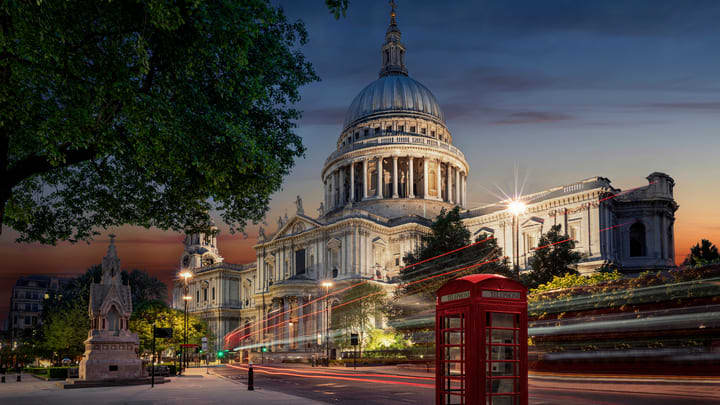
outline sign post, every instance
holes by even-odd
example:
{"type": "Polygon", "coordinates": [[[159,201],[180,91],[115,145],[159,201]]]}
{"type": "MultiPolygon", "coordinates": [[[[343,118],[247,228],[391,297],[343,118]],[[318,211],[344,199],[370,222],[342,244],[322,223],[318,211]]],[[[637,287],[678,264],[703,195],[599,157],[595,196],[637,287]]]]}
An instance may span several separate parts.
{"type": "Polygon", "coordinates": [[[172,328],[158,328],[153,324],[152,354],[151,373],[151,388],[154,388],[155,376],[156,350],[156,338],[172,338],[172,328]]]}
{"type": "Polygon", "coordinates": [[[357,351],[357,347],[359,344],[358,334],[356,333],[351,333],[351,344],[353,347],[353,365],[355,371],[356,369],[357,351]]]}

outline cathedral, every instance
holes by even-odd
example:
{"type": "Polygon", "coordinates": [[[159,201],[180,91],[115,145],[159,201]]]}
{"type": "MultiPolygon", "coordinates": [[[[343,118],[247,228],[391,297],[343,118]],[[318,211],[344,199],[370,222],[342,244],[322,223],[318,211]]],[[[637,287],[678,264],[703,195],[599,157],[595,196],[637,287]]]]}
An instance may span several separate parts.
{"type": "MultiPolygon", "coordinates": [[[[674,218],[678,207],[673,197],[674,180],[659,171],[648,175],[646,186],[624,191],[615,188],[608,179],[597,176],[517,198],[524,202],[522,212],[506,209],[511,200],[475,208],[467,205],[467,189],[471,182],[471,170],[462,151],[456,147],[439,103],[427,87],[410,77],[405,62],[406,53],[393,9],[382,47],[379,77],[360,92],[349,105],[335,149],[327,158],[320,173],[324,198],[316,216],[306,212],[298,195],[295,215],[278,219],[276,232],[268,233],[260,228],[254,264],[238,265],[222,262],[215,235],[187,235],[180,269],[194,272],[188,284],[189,311],[207,319],[216,338],[215,347],[240,348],[243,358],[260,358],[260,347],[268,347],[265,358],[306,358],[322,352],[327,324],[324,301],[316,299],[325,295],[324,282],[330,281],[334,291],[363,280],[393,290],[404,256],[418,247],[434,218],[444,209],[461,208],[462,219],[474,238],[483,233],[494,236],[511,263],[524,271],[541,235],[557,224],[576,242],[576,249],[585,255],[578,269],[586,274],[604,265],[614,265],[627,272],[649,269],[664,269],[674,266],[674,218]]],[[[181,309],[184,286],[180,282],[174,290],[174,305],[181,309]]]]}

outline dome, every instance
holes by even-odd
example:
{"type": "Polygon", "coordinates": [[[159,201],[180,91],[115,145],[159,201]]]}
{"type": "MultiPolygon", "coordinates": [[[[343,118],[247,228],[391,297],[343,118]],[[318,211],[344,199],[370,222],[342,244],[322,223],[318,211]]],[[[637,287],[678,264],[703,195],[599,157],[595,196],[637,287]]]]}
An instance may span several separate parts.
{"type": "Polygon", "coordinates": [[[352,102],[346,114],[343,127],[344,129],[361,119],[376,114],[386,112],[405,112],[425,114],[444,123],[444,116],[436,99],[429,89],[417,81],[405,75],[393,74],[383,76],[370,84],[359,93],[352,102]]]}

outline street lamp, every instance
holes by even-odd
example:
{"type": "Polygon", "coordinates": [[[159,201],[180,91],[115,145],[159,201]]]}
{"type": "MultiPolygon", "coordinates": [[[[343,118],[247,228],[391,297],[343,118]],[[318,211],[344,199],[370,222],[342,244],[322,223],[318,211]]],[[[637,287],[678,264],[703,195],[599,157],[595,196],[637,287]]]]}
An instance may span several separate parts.
{"type": "MultiPolygon", "coordinates": [[[[184,285],[183,291],[184,309],[184,345],[187,345],[188,313],[187,312],[188,302],[193,298],[188,295],[188,280],[193,276],[192,272],[186,270],[178,274],[183,279],[184,285]]],[[[181,374],[187,364],[186,353],[186,346],[183,346],[181,352],[181,374]]]]}
{"type": "Polygon", "coordinates": [[[516,199],[511,201],[507,205],[507,209],[513,216],[513,250],[514,260],[513,258],[514,269],[518,278],[519,278],[519,216],[526,212],[528,206],[522,201],[516,199]]]}
{"type": "Polygon", "coordinates": [[[320,285],[325,288],[326,306],[326,350],[327,366],[329,366],[330,353],[329,344],[329,290],[333,285],[333,283],[329,281],[325,281],[320,285]]]}

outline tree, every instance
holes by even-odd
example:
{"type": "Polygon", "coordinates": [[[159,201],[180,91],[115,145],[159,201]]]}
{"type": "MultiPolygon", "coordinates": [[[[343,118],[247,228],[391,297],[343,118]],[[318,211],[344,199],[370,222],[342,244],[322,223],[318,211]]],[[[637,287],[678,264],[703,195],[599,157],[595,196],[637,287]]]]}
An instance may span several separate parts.
{"type": "Polygon", "coordinates": [[[689,253],[683,263],[684,265],[693,266],[702,266],[720,261],[720,254],[717,247],[708,240],[702,238],[701,242],[692,247],[689,253]]]}
{"type": "MultiPolygon", "coordinates": [[[[372,321],[384,316],[384,307],[386,303],[386,294],[383,288],[378,285],[367,282],[356,286],[346,291],[342,296],[337,308],[333,307],[331,314],[332,319],[331,324],[333,330],[343,331],[347,333],[358,333],[360,346],[358,350],[362,351],[362,342],[364,338],[364,333],[373,327],[372,321]]],[[[341,341],[350,340],[340,338],[335,341],[341,341]]]]}
{"type": "MultiPolygon", "coordinates": [[[[151,353],[152,341],[152,330],[153,324],[159,328],[173,328],[173,335],[172,339],[156,339],[156,352],[160,353],[169,348],[178,348],[180,344],[184,342],[184,311],[169,308],[165,303],[157,301],[144,301],[134,310],[129,323],[129,329],[138,334],[140,352],[146,354],[151,353]]],[[[203,336],[208,337],[208,342],[213,342],[214,338],[205,321],[188,313],[188,343],[200,344],[203,336]]]]}
{"type": "MultiPolygon", "coordinates": [[[[96,230],[125,224],[181,231],[200,231],[209,228],[209,210],[214,210],[235,231],[242,230],[248,221],[260,221],[268,208],[270,195],[280,188],[282,180],[305,150],[300,137],[294,131],[300,112],[291,106],[300,100],[299,87],[319,79],[297,46],[305,44],[308,36],[303,22],[288,22],[282,10],[266,0],[242,0],[226,2],[73,0],[59,1],[4,2],[0,10],[0,229],[4,224],[18,231],[18,241],[54,244],[60,240],[88,240],[100,233],[96,230]]],[[[345,13],[347,0],[327,0],[328,8],[337,16],[345,13]]]]}
{"type": "Polygon", "coordinates": [[[579,274],[575,268],[576,264],[584,257],[581,253],[574,251],[575,243],[567,234],[560,234],[561,228],[560,224],[551,227],[549,231],[541,236],[538,247],[533,251],[532,255],[529,259],[529,264],[533,271],[521,275],[522,282],[529,288],[536,288],[540,285],[545,284],[553,280],[555,276],[562,277],[568,274],[579,274]]]}
{"type": "MultiPolygon", "coordinates": [[[[508,259],[502,256],[502,249],[498,246],[495,238],[485,233],[480,234],[475,240],[473,245],[462,250],[422,263],[420,262],[461,248],[470,245],[470,233],[463,223],[460,217],[459,208],[455,208],[449,211],[442,210],[430,227],[431,233],[422,238],[422,243],[417,250],[406,255],[404,259],[406,266],[400,273],[401,282],[406,286],[399,289],[398,294],[420,294],[425,301],[434,302],[436,291],[450,280],[470,274],[483,273],[501,274],[510,277],[514,276],[508,265],[508,259]],[[432,277],[447,272],[451,273],[438,277],[432,277]]],[[[408,315],[405,311],[397,316],[408,315]]]]}
{"type": "Polygon", "coordinates": [[[72,359],[81,356],[84,352],[85,347],[83,342],[88,338],[88,332],[90,325],[87,303],[79,302],[75,302],[68,307],[50,312],[45,318],[42,325],[43,337],[42,347],[46,350],[54,355],[53,357],[58,361],[64,357],[68,357],[72,359]]]}
{"type": "Polygon", "coordinates": [[[166,301],[167,297],[167,285],[154,276],[149,275],[146,271],[134,269],[130,272],[124,271],[122,273],[123,281],[131,287],[132,301],[134,307],[138,306],[145,302],[160,301],[166,301]]]}

